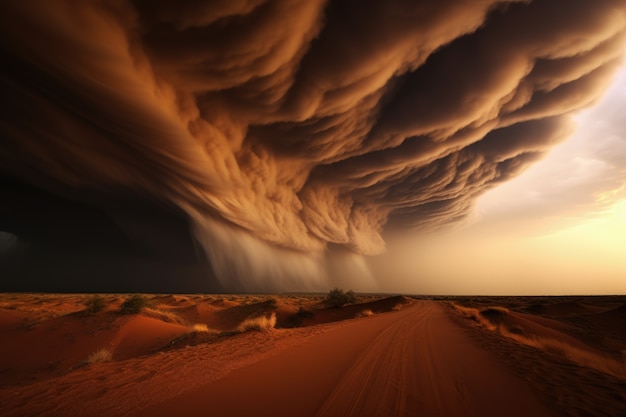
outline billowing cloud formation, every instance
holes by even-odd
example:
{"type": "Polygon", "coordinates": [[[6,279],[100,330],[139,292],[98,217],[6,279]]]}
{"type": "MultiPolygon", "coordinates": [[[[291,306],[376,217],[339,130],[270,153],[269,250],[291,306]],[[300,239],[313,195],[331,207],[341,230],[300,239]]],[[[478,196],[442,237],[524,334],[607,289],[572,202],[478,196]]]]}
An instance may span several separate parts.
{"type": "Polygon", "coordinates": [[[215,227],[231,227],[271,245],[319,253],[332,244],[366,255],[384,251],[384,236],[398,230],[433,228],[465,218],[479,194],[515,175],[571,132],[570,114],[594,102],[601,95],[622,58],[626,42],[626,3],[622,0],[542,0],[530,1],[462,0],[431,2],[274,0],[191,2],[143,1],[78,2],[68,1],[7,2],[0,7],[3,93],[0,160],[5,173],[114,211],[92,194],[159,200],[186,215],[210,259],[216,260],[215,227]]]}

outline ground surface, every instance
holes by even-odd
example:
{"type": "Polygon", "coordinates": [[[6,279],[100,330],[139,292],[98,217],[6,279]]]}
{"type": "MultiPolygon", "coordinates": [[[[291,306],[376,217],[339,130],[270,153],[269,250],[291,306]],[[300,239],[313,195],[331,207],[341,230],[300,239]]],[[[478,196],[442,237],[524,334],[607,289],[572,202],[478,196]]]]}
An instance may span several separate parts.
{"type": "Polygon", "coordinates": [[[528,386],[506,371],[490,353],[475,346],[448,317],[440,304],[432,301],[418,301],[403,311],[390,313],[327,331],[290,350],[234,372],[225,378],[143,411],[142,416],[168,416],[180,413],[187,416],[205,416],[207,406],[217,415],[250,416],[261,408],[267,415],[288,416],[534,416],[556,415],[542,405],[528,386]]]}
{"type": "Polygon", "coordinates": [[[262,415],[290,416],[626,416],[625,332],[622,319],[624,298],[583,299],[461,298],[450,300],[418,300],[401,297],[370,297],[339,309],[325,307],[320,296],[150,296],[150,307],[139,314],[121,315],[119,309],[128,296],[106,295],[104,311],[87,313],[84,306],[89,295],[57,295],[7,294],[0,297],[0,416],[145,416],[196,415],[237,416],[262,415]],[[276,317],[277,329],[242,331],[240,325],[246,319],[276,317]],[[103,349],[111,356],[94,360],[93,353],[103,349]]]}

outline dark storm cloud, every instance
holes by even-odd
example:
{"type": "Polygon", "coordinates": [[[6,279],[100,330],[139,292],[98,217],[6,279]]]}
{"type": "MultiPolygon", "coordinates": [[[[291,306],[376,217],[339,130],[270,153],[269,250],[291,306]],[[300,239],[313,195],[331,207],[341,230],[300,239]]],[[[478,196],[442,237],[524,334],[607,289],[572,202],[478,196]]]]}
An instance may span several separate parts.
{"type": "Polygon", "coordinates": [[[219,242],[201,235],[220,234],[214,228],[228,225],[275,246],[319,252],[332,243],[367,255],[383,251],[385,234],[397,229],[430,228],[462,220],[480,193],[517,174],[570,132],[569,114],[594,102],[603,92],[620,62],[625,48],[626,6],[624,0],[450,1],[228,1],[208,2],[124,1],[81,2],[71,1],[6,2],[0,8],[3,93],[0,160],[4,172],[82,202],[83,191],[99,195],[88,203],[101,207],[125,229],[133,231],[134,226],[108,207],[108,201],[142,198],[157,200],[186,215],[210,259],[216,260],[219,242]]]}

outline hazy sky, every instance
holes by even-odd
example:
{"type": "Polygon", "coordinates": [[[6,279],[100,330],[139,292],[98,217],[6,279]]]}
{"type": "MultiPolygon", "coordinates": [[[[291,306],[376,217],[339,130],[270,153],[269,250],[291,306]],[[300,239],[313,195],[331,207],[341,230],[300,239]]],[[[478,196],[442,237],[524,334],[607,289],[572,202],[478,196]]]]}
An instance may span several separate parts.
{"type": "Polygon", "coordinates": [[[526,264],[532,275],[525,284],[520,272],[504,274],[515,277],[522,289],[529,292],[535,284],[538,292],[543,286],[548,292],[579,293],[626,293],[626,120],[623,115],[626,104],[626,70],[622,69],[605,97],[593,108],[583,111],[576,117],[577,131],[567,142],[555,148],[548,157],[517,178],[488,193],[479,200],[476,211],[481,218],[474,226],[475,232],[485,231],[485,235],[500,236],[505,254],[501,255],[504,260],[511,258],[520,267],[526,264]],[[511,252],[504,249],[512,244],[511,252]]]}
{"type": "Polygon", "coordinates": [[[324,290],[337,284],[360,290],[395,290],[403,292],[508,293],[621,292],[623,229],[624,139],[622,115],[625,82],[622,75],[598,109],[580,112],[599,101],[622,66],[626,42],[626,0],[501,0],[391,1],[275,0],[188,2],[125,0],[108,3],[35,0],[0,4],[0,51],[3,57],[0,168],[0,270],[16,290],[29,281],[28,289],[115,289],[237,291],[324,290]],[[454,236],[440,234],[450,227],[458,229],[454,236]]]}
{"type": "MultiPolygon", "coordinates": [[[[626,104],[626,68],[622,68],[604,97],[594,106],[576,115],[576,131],[563,143],[557,146],[542,160],[517,177],[484,194],[478,201],[466,227],[446,234],[430,235],[399,243],[396,272],[399,278],[394,284],[397,291],[406,290],[408,282],[411,290],[419,293],[532,294],[626,294],[626,123],[623,115],[626,104]]],[[[385,265],[395,264],[385,259],[385,265]]]]}

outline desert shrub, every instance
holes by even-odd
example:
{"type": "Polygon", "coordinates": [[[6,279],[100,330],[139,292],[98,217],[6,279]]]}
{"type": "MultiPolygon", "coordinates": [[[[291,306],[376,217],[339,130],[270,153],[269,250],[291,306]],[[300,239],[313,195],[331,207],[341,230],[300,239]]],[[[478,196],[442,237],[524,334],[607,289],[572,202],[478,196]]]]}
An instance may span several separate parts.
{"type": "Polygon", "coordinates": [[[345,292],[340,288],[333,288],[326,297],[324,301],[326,305],[337,308],[341,307],[346,304],[350,304],[355,303],[359,300],[355,293],[351,290],[345,292]]]}
{"type": "Polygon", "coordinates": [[[276,322],[276,314],[272,313],[269,317],[267,316],[260,316],[246,319],[238,326],[237,331],[243,332],[253,330],[264,330],[266,331],[275,328],[276,322]]]}
{"type": "Polygon", "coordinates": [[[138,294],[134,294],[129,298],[121,305],[120,310],[120,314],[137,314],[141,312],[145,308],[151,306],[150,300],[146,297],[142,295],[138,294]]]}
{"type": "Polygon", "coordinates": [[[110,361],[112,358],[112,353],[110,350],[106,349],[101,349],[91,354],[85,361],[86,364],[90,364],[110,361]]]}
{"type": "Polygon", "coordinates": [[[95,295],[89,299],[85,302],[85,311],[88,313],[96,313],[103,310],[106,306],[106,304],[105,299],[101,296],[99,295],[95,295]]]}

